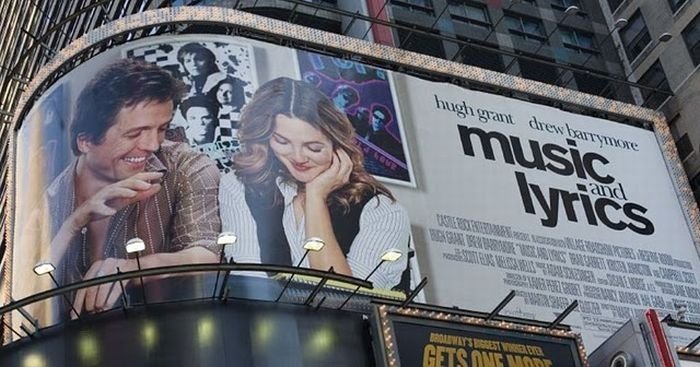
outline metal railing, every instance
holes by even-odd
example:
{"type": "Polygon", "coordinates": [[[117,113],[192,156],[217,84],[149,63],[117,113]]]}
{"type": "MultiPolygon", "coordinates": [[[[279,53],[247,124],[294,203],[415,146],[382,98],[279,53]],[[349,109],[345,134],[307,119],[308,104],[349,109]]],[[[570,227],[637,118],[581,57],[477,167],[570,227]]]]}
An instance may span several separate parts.
{"type": "MultiPolygon", "coordinates": [[[[373,289],[372,282],[332,272],[313,269],[278,265],[246,263],[207,263],[205,264],[189,264],[142,269],[128,272],[119,272],[74,283],[64,285],[25,297],[0,307],[0,318],[11,331],[20,337],[24,337],[6,323],[7,315],[14,311],[18,311],[24,318],[29,319],[37,330],[55,325],[56,324],[39,326],[30,313],[24,310],[24,307],[57,297],[66,297],[73,292],[83,289],[101,285],[146,277],[159,276],[168,276],[191,273],[216,272],[217,276],[212,291],[212,296],[202,297],[198,299],[211,299],[223,301],[228,297],[229,273],[234,272],[253,272],[283,274],[291,274],[295,276],[305,276],[320,279],[303,304],[310,307],[312,299],[326,286],[328,280],[339,282],[347,287],[346,293],[351,293],[355,289],[373,289]],[[222,280],[220,285],[218,279],[222,273],[222,280]]],[[[274,302],[279,302],[283,293],[288,289],[285,285],[274,302]]],[[[22,328],[28,336],[32,335],[26,328],[22,328]]],[[[176,299],[158,303],[180,301],[176,299]]],[[[135,305],[121,305],[125,308],[135,305]]],[[[316,305],[317,308],[321,306],[322,301],[316,305]]],[[[145,300],[140,305],[146,305],[145,300]]],[[[140,288],[143,292],[143,283],[140,288]]],[[[125,290],[122,288],[122,296],[125,290]]]]}

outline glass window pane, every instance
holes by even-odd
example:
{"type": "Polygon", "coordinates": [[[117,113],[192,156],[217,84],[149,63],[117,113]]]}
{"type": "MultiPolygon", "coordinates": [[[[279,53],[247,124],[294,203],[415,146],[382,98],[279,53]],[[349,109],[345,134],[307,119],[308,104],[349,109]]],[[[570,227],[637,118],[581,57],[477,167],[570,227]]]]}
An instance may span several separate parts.
{"type": "Polygon", "coordinates": [[[584,33],[577,33],[577,38],[579,46],[586,48],[592,49],[594,48],[592,36],[584,33]]]}
{"type": "Polygon", "coordinates": [[[682,32],[683,39],[689,52],[694,65],[700,64],[700,15],[697,15],[691,22],[682,32]]]}
{"type": "Polygon", "coordinates": [[[614,12],[621,4],[624,1],[622,0],[607,0],[611,10],[612,11],[614,12]]]}
{"type": "MultiPolygon", "coordinates": [[[[662,66],[660,62],[656,61],[644,74],[636,83],[652,88],[665,91],[671,91],[662,66]]],[[[646,89],[639,88],[644,99],[642,106],[654,109],[658,107],[668,98],[668,94],[661,93],[646,89]]]]}
{"type": "Polygon", "coordinates": [[[672,11],[675,12],[683,6],[687,1],[688,0],[668,0],[669,5],[672,11]]]}
{"type": "Polygon", "coordinates": [[[529,34],[537,35],[541,35],[544,36],[544,35],[541,28],[541,24],[538,22],[533,21],[529,20],[524,20],[523,23],[524,27],[524,31],[529,34]]]}
{"type": "Polygon", "coordinates": [[[512,30],[515,30],[522,31],[522,29],[521,24],[519,19],[511,16],[506,16],[506,23],[508,28],[512,30]]]}
{"type": "Polygon", "coordinates": [[[637,11],[630,19],[628,25],[619,32],[624,45],[627,56],[630,61],[634,60],[645,47],[651,42],[651,38],[649,34],[644,20],[640,11],[637,11]]]}
{"type": "Polygon", "coordinates": [[[485,22],[487,22],[487,16],[483,8],[475,7],[476,6],[465,5],[466,14],[468,18],[477,20],[485,22]]]}
{"type": "Polygon", "coordinates": [[[483,27],[490,27],[491,24],[485,7],[477,4],[471,4],[456,0],[449,0],[448,7],[450,14],[457,20],[483,27]]]}
{"type": "Polygon", "coordinates": [[[574,45],[577,45],[576,40],[572,31],[562,29],[561,31],[561,35],[563,43],[574,45]]]}

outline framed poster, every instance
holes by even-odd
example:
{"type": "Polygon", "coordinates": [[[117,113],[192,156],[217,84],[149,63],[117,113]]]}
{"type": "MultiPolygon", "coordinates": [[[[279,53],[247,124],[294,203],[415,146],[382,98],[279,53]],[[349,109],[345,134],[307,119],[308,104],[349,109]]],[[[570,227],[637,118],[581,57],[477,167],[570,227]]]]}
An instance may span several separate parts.
{"type": "Polygon", "coordinates": [[[173,141],[187,142],[194,148],[209,155],[216,163],[222,173],[230,171],[232,164],[231,156],[240,149],[237,131],[239,126],[241,109],[250,100],[258,85],[255,68],[254,56],[250,44],[238,42],[229,37],[218,40],[210,36],[203,41],[201,37],[179,37],[173,42],[158,42],[124,50],[124,57],[141,60],[155,64],[170,72],[184,84],[184,96],[176,108],[167,138],[173,141]]]}
{"type": "Polygon", "coordinates": [[[364,154],[364,165],[368,172],[385,181],[411,186],[415,185],[407,147],[403,124],[398,103],[396,103],[393,82],[389,71],[350,60],[342,59],[305,51],[297,50],[297,55],[301,78],[319,89],[330,98],[338,109],[345,113],[355,129],[357,141],[364,154]]]}

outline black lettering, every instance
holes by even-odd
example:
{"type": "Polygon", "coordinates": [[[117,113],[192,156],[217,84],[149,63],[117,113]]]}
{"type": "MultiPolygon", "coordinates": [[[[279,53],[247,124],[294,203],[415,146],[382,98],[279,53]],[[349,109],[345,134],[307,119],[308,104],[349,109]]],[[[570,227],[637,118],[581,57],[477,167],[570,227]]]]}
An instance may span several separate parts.
{"type": "Polygon", "coordinates": [[[655,229],[653,224],[650,220],[645,217],[640,215],[646,213],[647,209],[639,204],[633,203],[627,203],[623,206],[623,210],[627,217],[634,221],[641,223],[642,225],[641,227],[632,222],[629,223],[628,226],[631,230],[639,234],[644,235],[649,235],[653,234],[655,229]],[[637,212],[641,212],[641,214],[637,213],[637,212]]]}
{"type": "Polygon", "coordinates": [[[541,150],[537,141],[533,140],[529,140],[530,148],[533,157],[531,161],[528,161],[524,156],[523,149],[519,138],[514,136],[510,136],[512,148],[515,159],[521,167],[531,169],[535,168],[543,171],[545,170],[544,163],[541,150]]]}
{"type": "Polygon", "coordinates": [[[514,164],[511,148],[507,137],[504,135],[495,131],[487,133],[481,129],[475,128],[470,128],[462,125],[458,125],[459,132],[464,154],[473,157],[475,156],[473,146],[472,147],[471,135],[475,135],[479,138],[483,153],[485,159],[491,160],[495,160],[494,150],[491,143],[494,139],[499,143],[503,154],[504,161],[509,164],[514,164]]]}
{"type": "Polygon", "coordinates": [[[526,213],[535,214],[535,211],[531,195],[530,196],[527,180],[525,174],[522,172],[517,172],[516,170],[515,174],[517,183],[522,201],[526,213]]]}
{"type": "Polygon", "coordinates": [[[576,193],[571,193],[566,191],[558,190],[561,195],[562,201],[568,221],[577,222],[577,218],[575,209],[573,205],[574,202],[579,201],[579,195],[576,193]]]}
{"type": "Polygon", "coordinates": [[[583,155],[583,164],[588,175],[597,181],[603,184],[610,184],[614,182],[614,178],[610,175],[602,176],[596,171],[593,162],[598,161],[602,163],[603,165],[607,165],[609,162],[606,158],[600,155],[595,153],[590,152],[583,155]]]}
{"type": "Polygon", "coordinates": [[[603,224],[612,229],[617,231],[623,230],[627,227],[626,223],[620,221],[616,223],[611,221],[606,211],[606,207],[611,207],[615,209],[615,210],[619,210],[621,207],[618,203],[610,199],[606,198],[600,198],[595,201],[595,209],[597,216],[603,224]]]}
{"type": "MultiPolygon", "coordinates": [[[[582,203],[588,224],[593,225],[597,225],[597,221],[595,213],[589,196],[579,192],[579,196],[582,203]]],[[[579,184],[578,183],[577,188],[583,192],[587,192],[585,185],[579,184]]]]}
{"type": "Polygon", "coordinates": [[[544,156],[550,161],[552,161],[545,166],[549,171],[556,173],[560,175],[567,176],[572,175],[574,171],[573,166],[569,160],[564,156],[567,154],[567,150],[564,148],[555,144],[545,144],[542,148],[544,156]],[[559,168],[556,164],[562,165],[559,168]],[[562,155],[556,154],[558,153],[562,155]]]}
{"type": "MultiPolygon", "coordinates": [[[[576,149],[571,148],[569,151],[570,152],[577,177],[583,179],[587,178],[585,170],[583,166],[581,157],[580,152],[576,149]]],[[[567,144],[572,147],[576,147],[576,142],[572,139],[567,139],[567,144]]]]}
{"type": "Polygon", "coordinates": [[[542,225],[546,227],[556,227],[558,220],[558,209],[559,190],[551,188],[549,190],[549,196],[550,198],[548,206],[547,200],[541,190],[539,186],[534,184],[528,184],[537,199],[539,203],[545,214],[545,218],[541,220],[542,225]]]}

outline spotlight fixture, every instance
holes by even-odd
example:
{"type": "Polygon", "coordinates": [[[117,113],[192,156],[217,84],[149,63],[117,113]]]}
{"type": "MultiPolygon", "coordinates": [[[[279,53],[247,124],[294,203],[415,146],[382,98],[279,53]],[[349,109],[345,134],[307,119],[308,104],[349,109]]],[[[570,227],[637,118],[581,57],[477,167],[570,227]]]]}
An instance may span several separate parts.
{"type": "MultiPolygon", "coordinates": [[[[367,281],[381,266],[384,262],[394,262],[398,260],[402,255],[401,250],[394,248],[390,248],[383,253],[380,258],[380,261],[374,268],[363,280],[367,281]]],[[[359,291],[360,287],[358,286],[344,301],[338,308],[340,311],[354,295],[359,291]]]]}
{"type": "Polygon", "coordinates": [[[673,37],[671,33],[665,32],[658,37],[658,40],[661,42],[666,42],[670,41],[673,37]]]}
{"type": "Polygon", "coordinates": [[[319,251],[325,246],[325,242],[320,238],[316,237],[312,237],[307,239],[304,243],[303,248],[308,251],[315,251],[315,252],[319,251]]]}
{"type": "MultiPolygon", "coordinates": [[[[33,269],[34,273],[38,276],[48,275],[54,284],[56,288],[60,288],[60,285],[52,273],[55,269],[55,266],[51,262],[47,261],[41,261],[35,265],[33,269]]],[[[68,299],[66,294],[64,292],[63,297],[66,303],[71,307],[72,311],[76,316],[76,317],[80,318],[80,315],[75,308],[70,300],[68,299]]]]}
{"type": "MultiPolygon", "coordinates": [[[[127,241],[125,245],[127,253],[136,255],[137,268],[139,272],[142,270],[140,262],[140,258],[139,253],[145,249],[145,242],[140,238],[136,237],[127,241]]],[[[144,304],[147,304],[145,287],[144,286],[143,276],[139,273],[139,277],[142,294],[144,304]]]]}
{"type": "Polygon", "coordinates": [[[55,266],[50,262],[46,261],[43,261],[38,263],[34,266],[33,270],[35,274],[40,276],[43,275],[53,272],[55,270],[55,266]]]}
{"type": "Polygon", "coordinates": [[[133,238],[126,242],[126,249],[127,253],[137,253],[142,251],[145,250],[145,244],[143,240],[139,238],[133,238]]]}
{"type": "Polygon", "coordinates": [[[224,245],[222,246],[233,244],[237,241],[237,235],[232,232],[223,232],[218,235],[217,241],[217,245],[224,245]]]}
{"type": "Polygon", "coordinates": [[[383,253],[380,259],[383,261],[389,262],[393,262],[397,260],[402,256],[402,252],[399,250],[395,248],[390,248],[392,249],[389,249],[383,253]]]}

